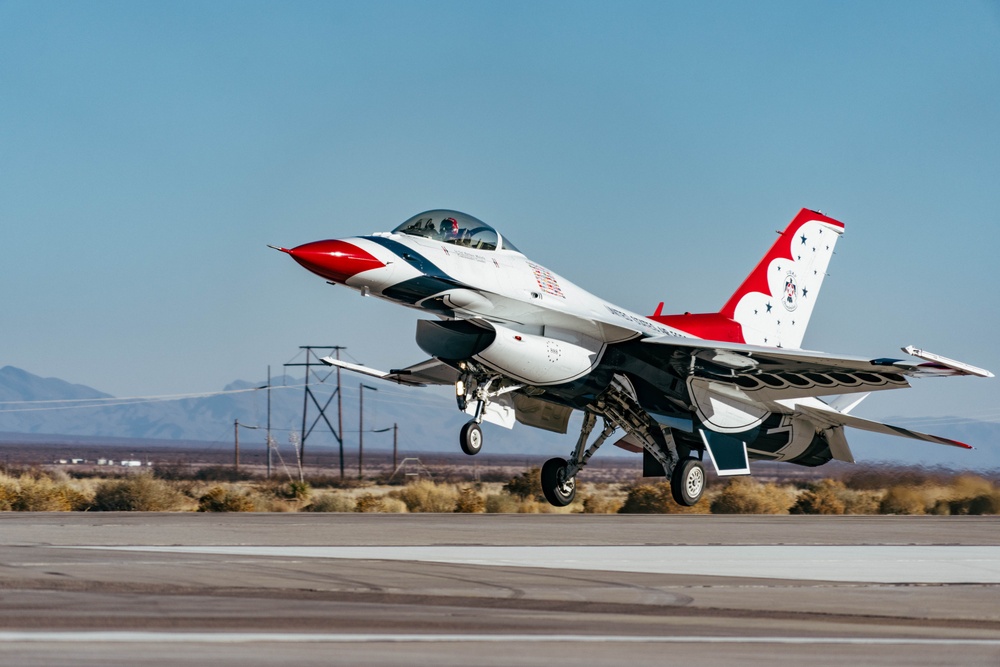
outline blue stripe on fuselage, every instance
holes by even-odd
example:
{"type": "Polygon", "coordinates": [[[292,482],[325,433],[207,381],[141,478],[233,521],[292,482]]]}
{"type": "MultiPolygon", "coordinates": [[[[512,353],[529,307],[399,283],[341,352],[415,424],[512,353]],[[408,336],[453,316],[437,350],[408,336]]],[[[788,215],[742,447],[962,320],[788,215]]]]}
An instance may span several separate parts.
{"type": "Polygon", "coordinates": [[[414,304],[435,294],[457,287],[466,287],[466,285],[450,276],[430,260],[414,249],[397,241],[381,236],[363,236],[364,239],[380,245],[398,256],[423,274],[423,275],[397,283],[381,291],[388,298],[410,304],[414,304]]]}

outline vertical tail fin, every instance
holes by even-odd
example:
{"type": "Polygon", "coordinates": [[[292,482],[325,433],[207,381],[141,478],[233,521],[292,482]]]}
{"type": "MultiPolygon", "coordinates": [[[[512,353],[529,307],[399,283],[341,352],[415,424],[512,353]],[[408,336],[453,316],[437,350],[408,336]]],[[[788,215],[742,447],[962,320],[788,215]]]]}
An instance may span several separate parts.
{"type": "Polygon", "coordinates": [[[809,321],[837,241],[845,230],[843,224],[818,212],[802,209],[718,313],[673,315],[662,315],[662,304],[652,319],[702,338],[775,347],[800,348],[809,321]]]}
{"type": "Polygon", "coordinates": [[[808,209],[802,209],[723,307],[720,314],[740,324],[745,343],[779,347],[796,348],[800,347],[837,241],[844,231],[844,225],[838,221],[808,209]]]}

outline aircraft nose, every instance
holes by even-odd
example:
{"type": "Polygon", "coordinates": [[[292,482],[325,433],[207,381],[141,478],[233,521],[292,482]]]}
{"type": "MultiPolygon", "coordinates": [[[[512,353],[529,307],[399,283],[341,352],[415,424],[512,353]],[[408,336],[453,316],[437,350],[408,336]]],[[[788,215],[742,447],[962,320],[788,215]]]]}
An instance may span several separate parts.
{"type": "Polygon", "coordinates": [[[351,277],[361,272],[386,266],[385,264],[361,248],[346,241],[338,240],[322,240],[301,245],[285,251],[303,267],[316,274],[338,283],[343,283],[351,277]]]}

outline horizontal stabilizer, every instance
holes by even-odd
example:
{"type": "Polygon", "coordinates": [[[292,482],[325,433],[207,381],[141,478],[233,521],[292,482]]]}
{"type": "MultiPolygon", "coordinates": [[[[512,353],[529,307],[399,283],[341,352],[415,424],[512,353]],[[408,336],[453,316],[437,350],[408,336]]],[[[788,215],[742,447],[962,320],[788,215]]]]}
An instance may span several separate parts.
{"type": "Polygon", "coordinates": [[[957,441],[908,429],[837,412],[833,410],[799,404],[795,406],[796,412],[801,414],[818,426],[826,425],[831,427],[846,426],[872,432],[898,436],[967,449],[973,449],[970,445],[957,441]]]}
{"type": "Polygon", "coordinates": [[[434,358],[408,367],[387,372],[339,360],[329,356],[321,359],[322,363],[368,376],[393,382],[398,384],[411,386],[444,385],[452,384],[458,379],[458,372],[434,358]]]}
{"type": "Polygon", "coordinates": [[[939,366],[952,371],[957,371],[954,373],[936,373],[939,374],[949,374],[972,375],[989,378],[994,377],[992,372],[961,362],[916,348],[913,346],[908,346],[901,349],[906,353],[933,363],[929,365],[921,365],[921,367],[934,366],[939,366]]]}

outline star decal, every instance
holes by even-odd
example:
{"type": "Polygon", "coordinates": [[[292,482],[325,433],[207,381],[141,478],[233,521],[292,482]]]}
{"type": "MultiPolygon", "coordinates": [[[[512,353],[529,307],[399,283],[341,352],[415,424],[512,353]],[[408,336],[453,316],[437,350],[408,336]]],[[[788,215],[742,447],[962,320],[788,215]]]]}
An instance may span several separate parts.
{"type": "Polygon", "coordinates": [[[766,306],[766,312],[769,313],[771,312],[772,306],[770,303],[767,303],[766,306]]]}
{"type": "Polygon", "coordinates": [[[754,309],[754,315],[757,315],[758,314],[758,310],[756,309],[754,309]]]}
{"type": "MultiPolygon", "coordinates": [[[[804,287],[803,286],[802,293],[803,298],[807,296],[808,292],[808,289],[804,287]]],[[[794,325],[794,322],[793,323],[794,325]]]]}
{"type": "Polygon", "coordinates": [[[802,245],[805,245],[807,241],[807,238],[804,234],[800,237],[802,245]]]}

